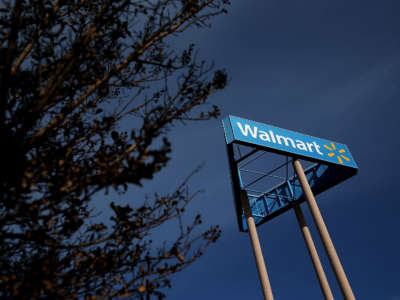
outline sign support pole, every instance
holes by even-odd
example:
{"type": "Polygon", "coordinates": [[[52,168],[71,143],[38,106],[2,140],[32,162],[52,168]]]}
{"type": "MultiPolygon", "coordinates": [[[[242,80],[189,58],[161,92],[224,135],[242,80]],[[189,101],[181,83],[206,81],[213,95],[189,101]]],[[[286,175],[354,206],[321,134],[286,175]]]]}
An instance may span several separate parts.
{"type": "Polygon", "coordinates": [[[270,283],[263,256],[255,224],[252,214],[248,198],[246,192],[242,190],[241,193],[241,197],[242,205],[246,219],[247,224],[254,255],[262,289],[265,300],[274,300],[270,283]]]}
{"type": "Polygon", "coordinates": [[[301,230],[310,256],[316,273],[319,281],[322,292],[324,296],[325,300],[334,300],[334,298],[327,279],[319,257],[315,246],[309,229],[307,225],[302,211],[300,205],[296,200],[293,205],[294,210],[301,230]]]}
{"type": "Polygon", "coordinates": [[[343,295],[345,300],[355,300],[355,297],[353,293],[350,285],[343,268],[334,246],[315,199],[303,169],[299,160],[294,158],[293,164],[295,171],[298,177],[308,204],[322,241],[335,274],[343,295]]]}

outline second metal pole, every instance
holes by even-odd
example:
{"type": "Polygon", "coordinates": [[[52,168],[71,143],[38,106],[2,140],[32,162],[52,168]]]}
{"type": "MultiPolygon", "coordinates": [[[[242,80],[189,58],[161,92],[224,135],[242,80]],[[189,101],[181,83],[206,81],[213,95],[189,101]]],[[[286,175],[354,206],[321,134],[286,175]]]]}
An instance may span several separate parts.
{"type": "Polygon", "coordinates": [[[248,198],[246,192],[242,190],[241,193],[241,197],[242,205],[246,219],[247,224],[249,233],[254,255],[262,289],[265,300],[272,300],[274,299],[269,279],[264,260],[256,228],[253,216],[251,210],[248,198]]]}
{"type": "Polygon", "coordinates": [[[310,231],[307,225],[303,214],[300,205],[295,201],[293,207],[305,242],[310,256],[316,273],[318,278],[323,295],[326,300],[333,300],[334,298],[327,279],[323,268],[317,252],[316,248],[312,239],[310,231]]]}
{"type": "Polygon", "coordinates": [[[300,162],[298,159],[294,159],[293,164],[295,171],[298,177],[308,204],[315,223],[328,256],[345,300],[356,300],[348,280],[334,246],[319,209],[305,174],[300,162]]]}

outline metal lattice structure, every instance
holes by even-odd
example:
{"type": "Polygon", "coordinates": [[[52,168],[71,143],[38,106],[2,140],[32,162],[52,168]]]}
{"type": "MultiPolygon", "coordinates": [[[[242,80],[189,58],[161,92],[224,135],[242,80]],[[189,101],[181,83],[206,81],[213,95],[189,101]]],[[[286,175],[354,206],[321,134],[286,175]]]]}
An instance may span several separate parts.
{"type": "MultiPolygon", "coordinates": [[[[236,213],[240,231],[247,231],[247,224],[243,212],[240,199],[240,190],[246,191],[254,219],[257,225],[262,224],[283,213],[291,208],[294,201],[304,202],[303,193],[299,182],[292,167],[292,163],[293,157],[282,154],[278,154],[262,149],[239,143],[232,143],[227,145],[235,202],[236,213]]],[[[339,168],[333,165],[325,164],[308,160],[302,160],[305,169],[305,173],[315,195],[320,193],[355,174],[347,169],[339,168]]]]}

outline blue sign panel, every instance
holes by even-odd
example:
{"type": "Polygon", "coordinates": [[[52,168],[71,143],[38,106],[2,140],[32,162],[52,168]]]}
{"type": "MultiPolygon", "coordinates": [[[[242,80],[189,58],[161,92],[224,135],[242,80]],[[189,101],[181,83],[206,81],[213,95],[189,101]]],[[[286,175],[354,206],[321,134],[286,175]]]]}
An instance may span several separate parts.
{"type": "Polygon", "coordinates": [[[308,158],[317,161],[326,162],[354,168],[358,168],[347,146],[343,144],[303,134],[273,126],[233,116],[230,116],[223,121],[225,132],[226,142],[229,144],[234,141],[254,145],[303,158],[308,158]]]}
{"type": "Polygon", "coordinates": [[[296,176],[287,177],[279,184],[268,190],[254,194],[242,180],[240,162],[250,157],[254,153],[261,150],[312,161],[316,163],[304,171],[314,195],[316,195],[353,176],[357,173],[358,168],[347,146],[340,143],[307,135],[265,124],[233,116],[223,119],[223,123],[232,179],[233,189],[237,218],[240,231],[247,231],[247,225],[244,215],[240,197],[243,190],[247,192],[254,219],[257,225],[267,222],[291,208],[294,201],[301,202],[305,200],[299,181],[296,176]],[[235,160],[234,148],[232,148],[236,144],[254,147],[255,150],[235,160]]]}

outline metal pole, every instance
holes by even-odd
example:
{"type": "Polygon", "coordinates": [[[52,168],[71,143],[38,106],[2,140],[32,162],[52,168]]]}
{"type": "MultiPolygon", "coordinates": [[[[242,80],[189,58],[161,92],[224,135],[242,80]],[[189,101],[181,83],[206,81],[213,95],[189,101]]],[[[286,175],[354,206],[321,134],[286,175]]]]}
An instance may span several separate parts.
{"type": "Polygon", "coordinates": [[[272,300],[274,299],[269,279],[264,260],[254,220],[249,203],[246,191],[242,190],[241,193],[241,197],[242,205],[246,219],[251,242],[258,272],[263,293],[265,300],[272,300]]]}
{"type": "Polygon", "coordinates": [[[297,158],[293,160],[293,165],[301,185],[315,223],[328,256],[330,262],[335,274],[343,295],[345,300],[356,300],[352,290],[334,246],[315,199],[305,174],[300,162],[297,158]]]}
{"type": "Polygon", "coordinates": [[[334,300],[334,298],[327,279],[323,268],[317,252],[316,248],[312,239],[310,231],[307,225],[303,214],[300,206],[296,200],[293,206],[305,242],[310,256],[316,273],[318,278],[323,295],[326,300],[334,300]]]}

